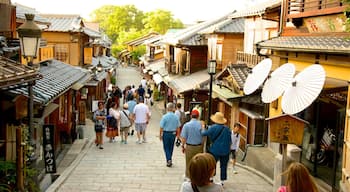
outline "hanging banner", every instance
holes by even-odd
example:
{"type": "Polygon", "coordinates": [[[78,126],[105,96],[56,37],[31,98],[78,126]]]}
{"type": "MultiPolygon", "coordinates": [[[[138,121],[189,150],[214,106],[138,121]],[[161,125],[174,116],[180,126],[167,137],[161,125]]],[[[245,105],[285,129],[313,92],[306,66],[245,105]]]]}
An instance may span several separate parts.
{"type": "Polygon", "coordinates": [[[56,167],[54,149],[54,125],[43,125],[43,148],[44,152],[45,168],[46,173],[56,173],[56,167]]]}

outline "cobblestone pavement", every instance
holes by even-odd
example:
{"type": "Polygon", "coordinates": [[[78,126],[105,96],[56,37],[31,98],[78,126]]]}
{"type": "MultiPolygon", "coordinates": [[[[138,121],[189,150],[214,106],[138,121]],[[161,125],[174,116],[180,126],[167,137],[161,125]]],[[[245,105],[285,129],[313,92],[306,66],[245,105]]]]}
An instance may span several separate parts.
{"type": "MultiPolygon", "coordinates": [[[[89,119],[85,129],[84,135],[88,138],[89,142],[80,153],[77,158],[65,172],[63,172],[59,178],[62,182],[52,191],[69,192],[106,192],[110,191],[117,192],[175,192],[179,191],[183,179],[185,167],[185,159],[180,148],[175,147],[173,157],[173,167],[170,168],[166,167],[165,156],[162,149],[162,144],[159,140],[159,121],[162,115],[163,103],[157,103],[151,108],[152,114],[152,118],[147,133],[148,143],[136,144],[136,135],[128,137],[128,144],[122,144],[119,136],[116,143],[109,143],[106,137],[103,151],[97,148],[93,143],[94,137],[93,124],[89,119]]],[[[226,192],[244,192],[265,191],[272,192],[272,185],[261,177],[246,169],[238,167],[238,174],[233,174],[231,169],[228,170],[228,179],[225,183],[224,187],[226,192]]],[[[130,67],[126,68],[119,67],[117,70],[117,84],[122,89],[128,84],[139,85],[141,77],[137,68],[130,67]]],[[[219,182],[219,177],[214,179],[219,182]]]]}

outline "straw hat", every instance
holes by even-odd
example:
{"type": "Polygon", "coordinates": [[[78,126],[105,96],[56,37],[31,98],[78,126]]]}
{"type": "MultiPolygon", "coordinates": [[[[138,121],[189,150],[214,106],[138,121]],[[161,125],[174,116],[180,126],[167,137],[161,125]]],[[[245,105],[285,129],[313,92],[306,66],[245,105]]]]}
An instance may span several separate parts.
{"type": "Polygon", "coordinates": [[[224,116],[223,113],[219,112],[216,112],[215,114],[210,117],[211,121],[215,122],[214,123],[220,124],[224,124],[228,121],[227,120],[224,116]]]}

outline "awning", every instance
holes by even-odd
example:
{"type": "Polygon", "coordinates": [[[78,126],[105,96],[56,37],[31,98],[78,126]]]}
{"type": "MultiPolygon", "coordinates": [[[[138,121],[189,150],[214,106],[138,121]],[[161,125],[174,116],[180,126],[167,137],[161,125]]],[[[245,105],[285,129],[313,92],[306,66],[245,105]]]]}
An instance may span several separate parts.
{"type": "Polygon", "coordinates": [[[244,97],[241,95],[236,93],[225,87],[217,85],[213,85],[213,98],[219,98],[225,100],[233,99],[235,98],[244,97]]]}
{"type": "Polygon", "coordinates": [[[240,108],[239,110],[243,113],[249,117],[253,119],[261,120],[265,120],[265,117],[264,116],[253,111],[247,110],[249,109],[240,108]]]}
{"type": "Polygon", "coordinates": [[[165,64],[164,61],[165,63],[164,59],[160,59],[162,60],[159,60],[149,64],[148,67],[151,71],[156,72],[158,72],[161,68],[165,68],[165,64]]]}
{"type": "Polygon", "coordinates": [[[158,73],[157,73],[153,75],[153,79],[157,85],[161,83],[163,80],[162,76],[158,73]]]}
{"type": "Polygon", "coordinates": [[[169,85],[174,89],[176,89],[174,91],[178,93],[182,93],[186,91],[190,90],[202,85],[203,84],[208,81],[210,76],[209,75],[207,72],[207,70],[203,70],[186,76],[181,76],[172,80],[169,81],[169,85]]]}

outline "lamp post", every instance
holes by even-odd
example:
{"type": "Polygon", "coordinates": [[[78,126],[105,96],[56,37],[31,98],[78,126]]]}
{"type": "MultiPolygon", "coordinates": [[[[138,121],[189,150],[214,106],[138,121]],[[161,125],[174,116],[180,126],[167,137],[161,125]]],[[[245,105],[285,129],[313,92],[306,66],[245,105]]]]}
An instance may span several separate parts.
{"type": "MultiPolygon", "coordinates": [[[[18,35],[20,40],[21,54],[27,61],[29,67],[33,65],[33,59],[37,57],[37,54],[40,46],[41,30],[34,22],[34,14],[25,14],[26,20],[22,25],[17,28],[18,35]]],[[[34,118],[33,113],[33,89],[34,83],[30,82],[28,84],[28,97],[29,95],[28,104],[28,117],[29,121],[28,124],[30,137],[30,141],[34,138],[33,119],[34,118]]],[[[20,191],[24,191],[24,176],[23,165],[24,167],[23,157],[22,146],[20,145],[15,146],[19,149],[19,156],[17,159],[17,186],[20,191]]]]}
{"type": "Polygon", "coordinates": [[[100,72],[103,70],[103,67],[99,59],[99,63],[97,65],[97,71],[100,72]]]}
{"type": "Polygon", "coordinates": [[[212,87],[213,75],[215,75],[216,71],[216,60],[211,59],[211,60],[208,61],[208,73],[210,76],[210,80],[209,93],[209,97],[208,114],[207,123],[209,126],[210,122],[210,118],[212,105],[212,87]]]}
{"type": "Polygon", "coordinates": [[[38,26],[34,21],[34,14],[25,14],[26,20],[22,25],[17,28],[18,35],[20,40],[21,49],[21,53],[23,57],[27,59],[28,63],[29,66],[33,65],[33,59],[37,57],[37,55],[40,45],[41,34],[41,30],[38,26]]]}

